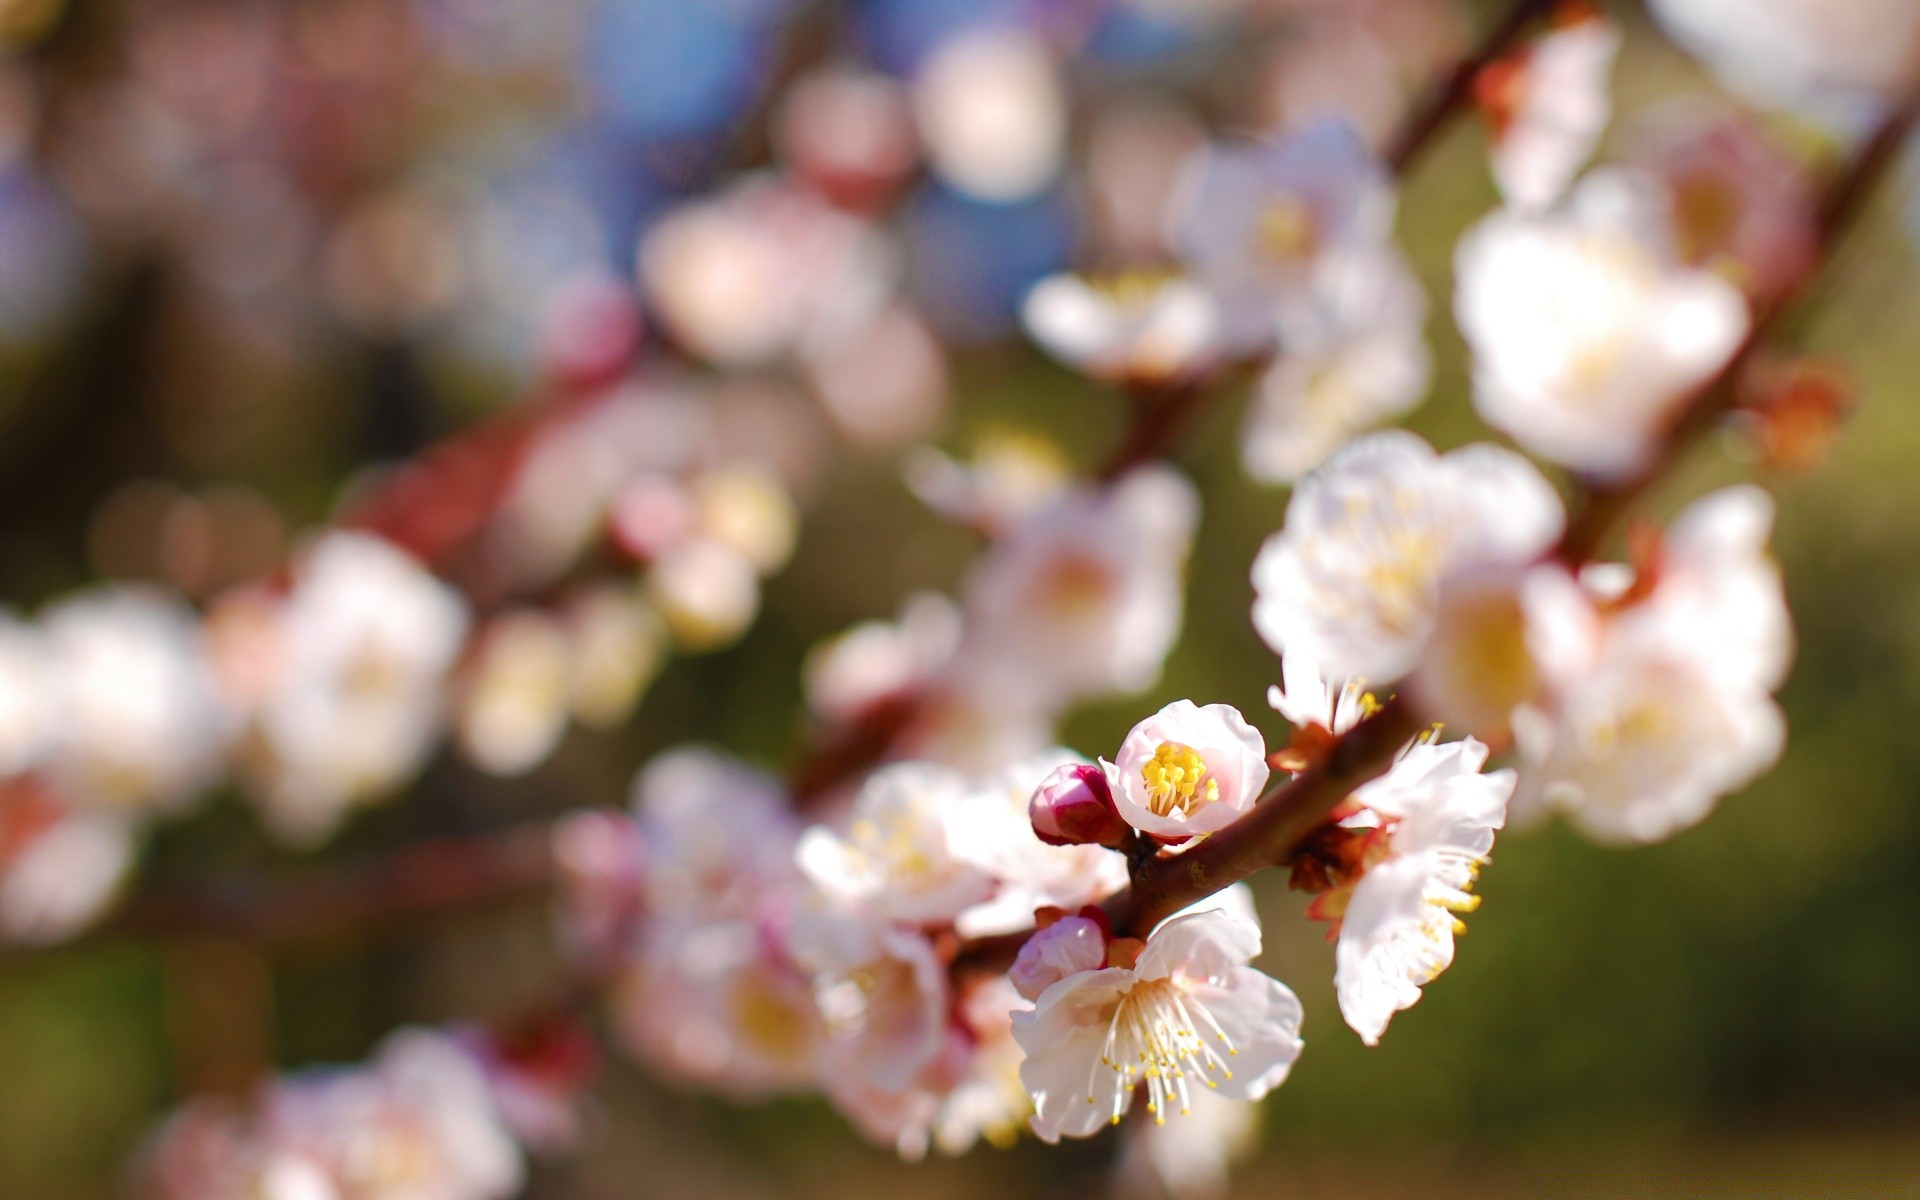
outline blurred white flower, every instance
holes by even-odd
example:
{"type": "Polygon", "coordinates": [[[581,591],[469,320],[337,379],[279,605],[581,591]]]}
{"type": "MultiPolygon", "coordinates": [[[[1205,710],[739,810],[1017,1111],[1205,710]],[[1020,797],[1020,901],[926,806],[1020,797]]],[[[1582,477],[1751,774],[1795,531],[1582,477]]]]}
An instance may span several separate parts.
{"type": "Polygon", "coordinates": [[[872,1140],[892,1144],[909,1157],[924,1148],[927,1131],[937,1115],[939,1099],[924,1081],[952,1046],[948,1014],[951,999],[946,971],[929,940],[917,933],[840,910],[830,909],[801,913],[790,934],[795,959],[814,975],[816,1000],[828,1033],[818,1082],[829,1100],[872,1140]]]}
{"type": "Polygon", "coordinates": [[[563,944],[581,961],[598,965],[628,952],[642,916],[647,858],[646,843],[637,820],[625,813],[586,808],[567,814],[555,822],[550,842],[557,871],[555,913],[563,944]]]}
{"type": "Polygon", "coordinates": [[[1337,930],[1335,988],[1343,1017],[1368,1045],[1376,1044],[1394,1013],[1418,1001],[1421,988],[1452,963],[1455,935],[1465,929],[1455,914],[1473,911],[1480,901],[1469,891],[1503,824],[1516,777],[1509,769],[1481,775],[1489,750],[1474,738],[1443,744],[1424,737],[1405,749],[1387,774],[1359,788],[1348,802],[1357,809],[1342,821],[1335,835],[1334,861],[1327,863],[1332,887],[1319,895],[1308,910],[1311,917],[1333,921],[1337,930]]]}
{"type": "Polygon", "coordinates": [[[1152,386],[1199,374],[1218,357],[1223,314],[1209,291],[1176,274],[1127,272],[1102,278],[1060,273],[1041,279],[1028,293],[1021,306],[1021,320],[1030,337],[1060,362],[1097,378],[1141,386],[1152,386]]]}
{"type": "Polygon", "coordinates": [[[799,831],[786,795],[772,778],[723,754],[700,747],[678,747],[657,754],[635,779],[632,803],[646,851],[644,882],[648,912],[659,915],[690,914],[695,917],[757,920],[770,901],[781,902],[801,884],[792,860],[799,831]]]}
{"type": "Polygon", "coordinates": [[[1235,351],[1256,352],[1270,345],[1276,335],[1289,340],[1302,320],[1312,320],[1316,269],[1325,259],[1380,252],[1390,235],[1395,206],[1392,183],[1384,166],[1345,121],[1330,117],[1264,144],[1214,144],[1195,152],[1186,165],[1174,205],[1171,241],[1197,277],[1214,292],[1227,322],[1226,338],[1235,351]]]}
{"type": "Polygon", "coordinates": [[[516,775],[530,770],[551,754],[565,731],[568,717],[570,649],[561,622],[538,610],[529,609],[503,614],[490,620],[480,636],[475,663],[460,700],[459,730],[462,747],[472,762],[494,775],[516,775]]]}
{"type": "Polygon", "coordinates": [[[1517,810],[1562,809],[1587,833],[1613,843],[1663,840],[1703,819],[1721,796],[1740,789],[1777,760],[1785,737],[1784,719],[1772,696],[1791,662],[1792,638],[1777,569],[1766,554],[1772,504],[1758,488],[1740,487],[1713,494],[1691,505],[1670,527],[1657,562],[1625,591],[1606,573],[1590,571],[1581,585],[1561,575],[1558,587],[1542,586],[1530,609],[1536,640],[1560,649],[1543,663],[1545,698],[1515,716],[1514,727],[1523,765],[1517,810]]]}
{"type": "Polygon", "coordinates": [[[206,1099],[187,1103],[170,1115],[153,1135],[143,1153],[139,1171],[139,1194],[146,1200],[341,1200],[341,1191],[318,1162],[290,1147],[278,1146],[260,1135],[242,1111],[222,1100],[206,1099]]]}
{"type": "Polygon", "coordinates": [[[932,763],[905,762],[879,768],[861,787],[842,832],[818,825],[804,832],[796,850],[796,861],[815,887],[838,902],[884,919],[915,925],[945,923],[994,895],[995,878],[976,860],[984,855],[964,856],[962,828],[970,819],[963,804],[969,785],[963,775],[932,763]]]}
{"type": "Polygon", "coordinates": [[[718,196],[692,201],[651,227],[640,249],[639,270],[645,293],[675,337],[695,353],[725,368],[763,364],[800,347],[807,339],[833,335],[871,319],[884,306],[893,288],[893,250],[873,228],[791,183],[757,176],[718,196]]]}
{"type": "Polygon", "coordinates": [[[671,916],[650,924],[628,970],[617,980],[611,999],[614,1023],[625,1047],[651,1069],[742,1102],[803,1089],[814,1082],[825,1032],[808,978],[783,954],[777,938],[752,920],[689,920],[671,916]]]}
{"type": "Polygon", "coordinates": [[[1085,762],[1067,750],[1056,750],[1011,765],[993,777],[973,785],[959,803],[952,836],[953,853],[983,870],[996,882],[995,894],[960,913],[954,924],[961,937],[984,937],[1031,928],[1036,909],[1050,906],[1071,911],[1101,901],[1126,886],[1128,878],[1125,856],[1097,845],[1050,845],[1037,837],[1027,809],[1037,787],[1061,764],[1085,762]]]}
{"type": "Polygon", "coordinates": [[[1907,0],[1650,0],[1651,14],[1674,40],[1705,61],[1729,87],[1764,102],[1788,106],[1811,105],[1876,96],[1889,99],[1920,70],[1920,8],[1907,0]]]}
{"type": "Polygon", "coordinates": [[[903,303],[895,303],[839,337],[819,340],[803,348],[804,364],[815,395],[840,432],[856,446],[887,451],[931,434],[950,407],[950,381],[946,349],[917,311],[903,303]]]}
{"type": "Polygon", "coordinates": [[[1185,564],[1199,512],[1193,485],[1170,469],[1148,466],[1103,490],[1075,489],[1012,528],[973,567],[963,586],[966,637],[959,655],[966,668],[1002,691],[1003,704],[1012,688],[1028,692],[1050,705],[1079,698],[1141,691],[1157,680],[1180,627],[1185,564]]]}
{"type": "Polygon", "coordinates": [[[293,1154],[318,1166],[341,1200],[505,1200],[521,1191],[525,1174],[523,1154],[503,1122],[479,1064],[453,1039],[436,1031],[406,1028],[387,1038],[374,1061],[364,1067],[291,1076],[267,1085],[260,1101],[260,1135],[281,1154],[293,1154]]]}
{"type": "Polygon", "coordinates": [[[570,657],[567,669],[568,698],[574,717],[588,727],[607,730],[626,721],[666,662],[667,632],[661,619],[629,585],[610,583],[592,587],[566,602],[563,611],[570,657]]]}
{"type": "Polygon", "coordinates": [[[132,861],[134,845],[127,819],[111,812],[75,811],[39,782],[29,778],[0,783],[0,941],[52,943],[76,934],[98,917],[115,894],[132,861]]]}
{"type": "Polygon", "coordinates": [[[917,593],[905,602],[896,621],[865,621],[815,646],[808,654],[803,672],[808,706],[821,719],[836,723],[849,722],[878,702],[914,691],[933,679],[946,664],[961,640],[959,607],[939,593],[917,593]]]}
{"type": "Polygon", "coordinates": [[[276,659],[270,685],[256,712],[257,754],[246,762],[269,829],[288,841],[311,844],[328,836],[348,810],[396,787],[422,766],[440,730],[448,676],[466,635],[469,620],[464,600],[404,552],[375,536],[334,531],[315,543],[296,565],[292,587],[280,609],[276,659]]]}
{"type": "Polygon", "coordinates": [[[797,536],[798,517],[789,492],[766,467],[740,461],[704,471],[691,478],[689,489],[693,500],[699,533],[735,551],[762,575],[770,574],[786,564],[797,536]]]}
{"type": "Polygon", "coordinates": [[[156,591],[120,585],[84,593],[51,606],[41,614],[54,734],[46,766],[62,791],[78,805],[131,816],[178,811],[215,780],[235,723],[219,690],[194,613],[177,600],[156,591]]]}
{"type": "Polygon", "coordinates": [[[1290,483],[1317,467],[1352,436],[1404,414],[1420,404],[1431,376],[1431,357],[1424,338],[1427,297],[1398,256],[1386,250],[1328,258],[1319,270],[1314,303],[1302,307],[1285,346],[1266,373],[1248,410],[1242,437],[1242,457],[1249,475],[1263,483],[1290,483]]]}
{"type": "Polygon", "coordinates": [[[1508,204],[1519,211],[1539,211],[1556,203],[1595,148],[1612,112],[1607,80],[1622,40],[1617,24],[1595,10],[1547,33],[1511,62],[1499,64],[1481,76],[1481,97],[1494,129],[1492,171],[1508,204]]]}
{"type": "Polygon", "coordinates": [[[1156,1196],[1164,1194],[1176,1200],[1216,1200],[1227,1192],[1229,1165],[1251,1148],[1259,1136],[1260,1112],[1256,1106],[1238,1102],[1208,1088],[1189,1091],[1189,1112],[1175,1124],[1137,1123],[1126,1131],[1127,1137],[1116,1172],[1125,1195],[1156,1196]]]}
{"type": "Polygon", "coordinates": [[[677,647],[685,653],[701,653],[726,647],[742,636],[760,611],[760,583],[752,563],[736,549],[708,537],[692,537],[680,542],[653,564],[647,576],[647,595],[672,634],[677,647]]]}
{"type": "Polygon", "coordinates": [[[1540,218],[1501,212],[1485,218],[1462,239],[1457,250],[1456,321],[1474,356],[1475,406],[1485,419],[1543,457],[1606,480],[1626,477],[1643,468],[1679,406],[1729,360],[1749,328],[1747,305],[1736,287],[1716,275],[1675,265],[1669,259],[1658,192],[1644,180],[1621,172],[1595,172],[1578,186],[1565,212],[1540,218]]]}
{"type": "Polygon", "coordinates": [[[1231,705],[1217,704],[1201,707],[1180,699],[1132,728],[1112,763],[1104,763],[1119,815],[1138,831],[1170,841],[1184,840],[1222,829],[1254,807],[1269,776],[1263,739],[1231,705]]]}
{"type": "Polygon", "coordinates": [[[1071,481],[1071,465],[1058,444],[1040,434],[996,427],[977,436],[971,457],[964,464],[931,447],[916,447],[902,460],[906,483],[916,496],[944,518],[998,535],[1031,513],[1050,505],[1067,491],[1071,481]]]}
{"type": "Polygon", "coordinates": [[[1109,966],[1071,973],[1042,992],[1034,1009],[1014,1013],[1014,1036],[1027,1053],[1020,1075],[1035,1105],[1033,1131],[1045,1141],[1088,1136],[1121,1118],[1131,1106],[1137,1086],[1144,1082],[1155,1122],[1191,1112],[1191,1093],[1205,1088],[1234,1100],[1258,1100],[1283,1081],[1300,1050],[1301,1005],[1289,988],[1246,965],[1261,951],[1258,924],[1216,909],[1179,915],[1161,924],[1143,943],[1116,942],[1107,949],[1109,966]]]}
{"type": "Polygon", "coordinates": [[[1555,542],[1565,521],[1561,502],[1549,484],[1526,459],[1488,444],[1471,445],[1438,457],[1417,435],[1388,430],[1356,440],[1300,484],[1289,503],[1285,527],[1265,543],[1253,566],[1255,627],[1280,655],[1305,654],[1332,678],[1360,677],[1377,686],[1395,682],[1415,664],[1434,626],[1440,587],[1450,574],[1531,561],[1555,542]]]}
{"type": "Polygon", "coordinates": [[[1034,195],[1051,183],[1061,172],[1067,133],[1067,100],[1051,50],[1038,34],[1015,28],[996,28],[963,34],[945,41],[922,68],[914,85],[914,109],[933,170],[953,187],[984,200],[1006,203],[1034,195]]]}
{"type": "Polygon", "coordinates": [[[842,65],[831,65],[800,76],[786,92],[773,133],[783,162],[829,198],[860,211],[872,211],[885,201],[912,169],[918,152],[908,94],[900,83],[883,74],[842,65]]]}
{"type": "Polygon", "coordinates": [[[1018,1073],[1025,1054],[1012,1035],[1012,1013],[1021,1006],[1021,998],[1004,977],[997,977],[979,982],[962,994],[956,1007],[959,1022],[970,1044],[962,1056],[964,1065],[957,1080],[943,1098],[931,1131],[933,1144],[945,1155],[961,1155],[983,1138],[996,1147],[1008,1147],[1019,1139],[1033,1108],[1018,1073]]]}

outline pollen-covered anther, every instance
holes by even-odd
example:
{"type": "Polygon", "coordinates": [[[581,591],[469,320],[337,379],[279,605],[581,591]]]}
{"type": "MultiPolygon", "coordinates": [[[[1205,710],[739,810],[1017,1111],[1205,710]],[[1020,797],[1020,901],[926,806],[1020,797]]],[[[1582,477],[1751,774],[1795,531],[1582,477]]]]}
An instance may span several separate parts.
{"type": "Polygon", "coordinates": [[[1160,744],[1152,759],[1141,769],[1152,811],[1163,816],[1190,812],[1199,807],[1219,799],[1219,783],[1210,777],[1204,759],[1192,747],[1176,742],[1160,744]]]}

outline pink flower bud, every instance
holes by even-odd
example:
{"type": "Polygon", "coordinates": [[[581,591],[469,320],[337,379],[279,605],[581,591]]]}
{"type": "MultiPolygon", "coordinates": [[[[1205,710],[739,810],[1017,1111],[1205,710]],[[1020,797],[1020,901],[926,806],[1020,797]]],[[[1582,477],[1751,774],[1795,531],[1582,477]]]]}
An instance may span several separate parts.
{"type": "Polygon", "coordinates": [[[1041,784],[1030,801],[1029,814],[1036,836],[1050,845],[1098,844],[1117,847],[1126,841],[1132,831],[1116,809],[1109,782],[1099,765],[1069,763],[1060,767],[1041,784]]]}
{"type": "Polygon", "coordinates": [[[1036,932],[1022,946],[1008,976],[1017,991],[1027,999],[1035,1001],[1053,984],[1078,973],[1100,969],[1106,965],[1107,943],[1105,932],[1097,921],[1082,916],[1068,916],[1036,932]]]}

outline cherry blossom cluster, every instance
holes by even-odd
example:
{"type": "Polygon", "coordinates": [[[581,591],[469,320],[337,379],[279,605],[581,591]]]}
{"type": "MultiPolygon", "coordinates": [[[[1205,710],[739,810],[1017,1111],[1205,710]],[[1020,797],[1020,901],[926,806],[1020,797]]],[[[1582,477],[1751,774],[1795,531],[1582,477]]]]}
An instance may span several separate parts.
{"type": "MultiPolygon", "coordinates": [[[[1657,843],[1698,823],[1778,760],[1793,640],[1765,490],[1740,484],[1693,499],[1668,521],[1614,526],[1700,429],[1738,404],[1762,456],[1794,462],[1835,413],[1809,421],[1801,376],[1748,377],[1756,337],[1819,265],[1832,211],[1760,122],[1723,110],[1669,110],[1594,169],[1623,31],[1590,4],[1536,4],[1533,41],[1492,46],[1471,74],[1500,203],[1456,244],[1451,313],[1470,356],[1473,409],[1502,438],[1442,450],[1393,425],[1431,384],[1427,295],[1395,243],[1396,178],[1411,156],[1332,80],[1300,84],[1266,138],[1224,140],[1163,112],[1135,112],[1093,132],[1088,177],[1116,269],[1044,271],[1020,297],[1019,322],[1041,350],[1130,400],[1139,443],[1085,480],[1036,438],[988,438],[971,460],[916,446],[901,459],[906,487],[985,544],[949,595],[926,592],[815,647],[804,672],[812,753],[784,779],[710,745],[670,747],[639,771],[628,807],[569,813],[552,833],[570,999],[591,998],[627,1056],[669,1083],[744,1102],[817,1094],[863,1136],[908,1158],[1123,1128],[1125,1162],[1180,1194],[1210,1189],[1305,1051],[1301,998],[1259,966],[1264,929],[1246,877],[1281,868],[1327,934],[1339,1018],[1369,1047],[1452,965],[1499,836],[1556,814],[1603,844],[1657,843]],[[1137,696],[1158,684],[1179,639],[1200,494],[1164,457],[1183,406],[1255,379],[1238,447],[1251,477],[1292,486],[1283,519],[1249,564],[1252,628],[1271,653],[1270,716],[1177,698],[1092,755],[1059,745],[1061,719],[1082,702],[1137,696]]],[[[893,450],[926,434],[944,393],[944,359],[892,223],[917,166],[981,204],[1024,204],[1056,182],[1071,138],[1062,47],[1086,36],[1033,18],[931,39],[909,74],[825,67],[796,85],[775,127],[776,165],[668,205],[636,245],[639,281],[675,355],[704,365],[613,388],[534,441],[458,570],[406,536],[336,530],[313,542],[280,579],[219,598],[203,618],[145,592],[87,595],[0,630],[0,917],[16,937],[58,937],[94,913],[130,855],[129,830],[181,807],[229,768],[289,840],[313,840],[414,773],[449,728],[488,770],[522,771],[548,754],[570,720],[610,725],[628,714],[666,650],[724,646],[754,617],[761,581],[791,554],[803,477],[763,379],[798,378],[854,442],[893,450]],[[573,565],[610,545],[636,578],[574,586],[573,565]]],[[[155,1200],[503,1200],[521,1188],[524,1151],[563,1146],[578,1128],[583,1051],[477,1031],[397,1033],[366,1066],[273,1079],[245,1105],[189,1104],[155,1136],[141,1178],[155,1200]]],[[[1920,35],[1903,4],[1657,0],[1653,17],[1734,84],[1796,108],[1881,109],[1920,72],[1920,35]]],[[[1379,0],[1312,25],[1329,44],[1400,11],[1379,0]]],[[[1232,4],[1120,5],[1217,30],[1232,4]]],[[[1388,90],[1402,61],[1359,77],[1388,90]]]]}
{"type": "Polygon", "coordinates": [[[326,841],[354,810],[395,797],[450,737],[472,764],[497,775],[523,774],[548,757],[572,722],[601,729],[624,723],[669,653],[710,651],[737,639],[758,613],[760,578],[785,564],[796,533],[794,458],[762,452],[770,414],[765,401],[717,402],[685,387],[620,383],[537,434],[508,478],[505,495],[460,549],[483,567],[457,589],[420,558],[446,548],[418,528],[434,516],[411,507],[408,520],[382,531],[377,509],[316,534],[278,577],[224,591],[200,609],[156,586],[106,585],[52,603],[31,620],[0,617],[0,937],[46,942],[72,936],[103,912],[130,869],[146,825],[182,815],[228,778],[254,803],[269,833],[290,846],[326,841]],[[570,567],[603,545],[618,553],[624,569],[608,577],[572,580],[570,567]]]}

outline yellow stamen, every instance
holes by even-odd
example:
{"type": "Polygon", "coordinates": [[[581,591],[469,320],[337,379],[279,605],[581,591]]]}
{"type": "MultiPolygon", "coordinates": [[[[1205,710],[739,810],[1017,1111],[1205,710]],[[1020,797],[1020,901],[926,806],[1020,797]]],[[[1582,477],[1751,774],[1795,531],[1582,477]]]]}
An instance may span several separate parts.
{"type": "Polygon", "coordinates": [[[1192,748],[1180,743],[1169,742],[1159,745],[1151,761],[1142,768],[1142,776],[1147,788],[1149,807],[1156,815],[1189,815],[1199,807],[1217,801],[1219,794],[1218,782],[1210,778],[1204,759],[1192,748]]]}

